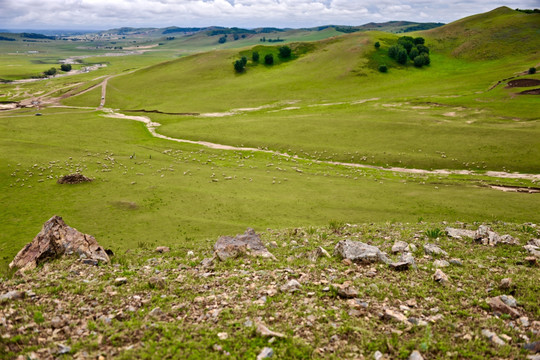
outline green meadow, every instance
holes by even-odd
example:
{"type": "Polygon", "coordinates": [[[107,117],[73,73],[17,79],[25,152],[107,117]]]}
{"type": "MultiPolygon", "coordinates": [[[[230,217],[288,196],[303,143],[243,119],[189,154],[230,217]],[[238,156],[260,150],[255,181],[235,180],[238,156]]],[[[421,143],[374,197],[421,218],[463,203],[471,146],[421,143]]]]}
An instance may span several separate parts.
{"type": "Polygon", "coordinates": [[[39,97],[50,104],[41,109],[27,108],[0,112],[0,157],[1,217],[0,248],[2,273],[18,250],[38,233],[42,224],[54,214],[62,215],[68,224],[94,236],[107,248],[126,249],[155,244],[192,248],[220,235],[240,233],[248,226],[257,230],[326,225],[332,221],[359,223],[465,221],[539,222],[540,206],[538,194],[504,192],[491,189],[490,185],[537,187],[537,179],[487,177],[486,170],[538,174],[540,170],[540,135],[537,95],[518,95],[525,88],[506,88],[508,77],[540,79],[539,75],[522,74],[538,62],[538,14],[524,15],[508,9],[474,17],[474,26],[488,26],[493,21],[511,21],[521,39],[527,39],[528,50],[510,53],[503,45],[498,56],[466,57],[467,37],[452,24],[420,34],[431,49],[431,65],[421,68],[399,65],[385,54],[399,35],[380,32],[339,33],[334,29],[293,31],[282,35],[293,51],[292,59],[278,58],[279,44],[260,43],[258,36],[217,46],[217,37],[204,35],[180,36],[168,42],[154,37],[134,40],[140,46],[164,43],[139,55],[110,56],[106,50],[90,50],[99,43],[89,42],[86,47],[59,40],[34,45],[40,54],[13,55],[21,41],[0,43],[0,79],[13,80],[32,77],[70,56],[89,55],[78,66],[100,63],[108,66],[88,73],[33,82],[0,84],[0,101],[13,102],[39,97]],[[142,122],[106,117],[108,109],[128,115],[145,116],[160,124],[156,132],[174,138],[264,149],[296,155],[298,159],[263,152],[219,150],[152,137],[142,122]],[[476,171],[467,175],[420,174],[334,165],[330,161],[372,166],[430,170],[443,169],[476,171]],[[78,171],[95,179],[90,183],[70,186],[56,184],[57,177],[78,171]],[[245,73],[236,74],[231,64],[242,56],[249,58],[245,73]],[[99,109],[102,81],[108,77],[105,110],[99,109]],[[273,66],[263,65],[262,58],[271,52],[277,60],[273,66]],[[251,52],[259,51],[261,63],[251,61],[251,52]],[[380,64],[389,65],[388,73],[377,72],[380,64]],[[463,50],[458,56],[450,50],[458,46],[463,50]],[[373,46],[377,40],[383,45],[377,51],[373,46]]]}

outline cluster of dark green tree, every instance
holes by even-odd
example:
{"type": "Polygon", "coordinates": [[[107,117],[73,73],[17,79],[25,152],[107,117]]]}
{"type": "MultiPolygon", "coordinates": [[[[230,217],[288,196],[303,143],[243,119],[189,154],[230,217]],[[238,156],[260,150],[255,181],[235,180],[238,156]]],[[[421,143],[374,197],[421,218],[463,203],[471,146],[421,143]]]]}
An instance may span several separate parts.
{"type": "Polygon", "coordinates": [[[281,42],[285,41],[284,39],[280,39],[279,36],[275,39],[268,38],[268,39],[265,37],[260,38],[259,42],[281,42]]]}
{"type": "MultiPolygon", "coordinates": [[[[54,67],[53,67],[49,69],[45,71],[44,70],[44,75],[48,76],[52,76],[56,74],[57,73],[57,69],[54,67]]],[[[71,64],[62,64],[60,68],[62,71],[67,72],[71,71],[72,69],[72,68],[71,64]]]]}
{"type": "MultiPolygon", "coordinates": [[[[248,60],[246,56],[242,56],[241,59],[237,60],[233,63],[234,69],[237,73],[244,73],[248,60]]],[[[278,50],[278,55],[280,59],[286,60],[291,58],[292,54],[292,49],[288,46],[281,46],[278,50]]],[[[264,61],[265,65],[274,65],[274,55],[271,53],[264,55],[264,61]]],[[[251,60],[253,64],[259,63],[260,58],[260,54],[256,51],[252,52],[251,60]]]]}
{"type": "Polygon", "coordinates": [[[388,50],[388,54],[390,58],[395,59],[399,63],[403,65],[407,64],[409,60],[413,62],[414,66],[419,67],[430,64],[429,49],[425,44],[425,39],[421,37],[402,36],[398,39],[397,44],[390,46],[388,50]]]}

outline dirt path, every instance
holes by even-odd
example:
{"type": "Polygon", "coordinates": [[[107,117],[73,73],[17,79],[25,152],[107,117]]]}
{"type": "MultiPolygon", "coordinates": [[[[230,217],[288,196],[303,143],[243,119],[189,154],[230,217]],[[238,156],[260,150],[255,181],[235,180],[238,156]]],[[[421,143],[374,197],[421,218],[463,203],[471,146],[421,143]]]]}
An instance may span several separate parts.
{"type": "Polygon", "coordinates": [[[152,136],[162,139],[181,143],[185,143],[201,145],[213,149],[239,151],[249,151],[265,153],[295,159],[308,161],[319,164],[324,164],[337,165],[355,168],[364,168],[402,173],[434,175],[469,175],[486,176],[498,178],[534,180],[540,181],[540,174],[509,173],[505,172],[488,171],[484,173],[480,173],[468,170],[456,170],[440,169],[436,170],[414,169],[395,167],[384,167],[369,165],[331,161],[317,160],[305,158],[276,151],[257,148],[243,147],[238,147],[208,142],[174,138],[157,133],[156,128],[162,125],[153,121],[149,118],[144,116],[131,116],[114,112],[109,109],[107,114],[103,115],[107,117],[134,120],[144,123],[152,136]]]}

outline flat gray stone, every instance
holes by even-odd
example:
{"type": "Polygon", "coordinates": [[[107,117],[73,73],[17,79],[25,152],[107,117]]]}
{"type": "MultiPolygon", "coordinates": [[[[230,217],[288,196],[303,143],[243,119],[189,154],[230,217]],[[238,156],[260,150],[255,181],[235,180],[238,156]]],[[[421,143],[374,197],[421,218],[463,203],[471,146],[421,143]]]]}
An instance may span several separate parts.
{"type": "Polygon", "coordinates": [[[350,260],[357,263],[367,263],[382,262],[388,264],[391,262],[386,255],[380,251],[378,247],[369,245],[365,243],[358,241],[347,240],[339,241],[335,248],[334,253],[340,256],[341,258],[350,260]]]}

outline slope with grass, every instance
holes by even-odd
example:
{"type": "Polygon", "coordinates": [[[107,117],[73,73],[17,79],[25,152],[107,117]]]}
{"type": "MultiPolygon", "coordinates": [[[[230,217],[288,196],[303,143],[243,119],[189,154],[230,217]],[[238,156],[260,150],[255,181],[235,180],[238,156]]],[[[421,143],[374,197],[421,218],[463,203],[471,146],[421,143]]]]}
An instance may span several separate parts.
{"type": "MultiPolygon", "coordinates": [[[[540,155],[537,140],[539,133],[536,98],[532,96],[516,96],[514,89],[493,86],[503,79],[520,75],[529,65],[531,55],[511,52],[496,60],[470,61],[436,50],[431,53],[432,65],[422,69],[392,63],[389,74],[381,74],[376,70],[380,63],[390,63],[385,50],[397,39],[395,35],[377,32],[346,35],[311,43],[292,43],[293,59],[269,66],[249,61],[245,73],[236,75],[232,67],[234,60],[257,51],[263,59],[266,53],[277,54],[277,46],[257,46],[244,49],[213,51],[168,62],[113,79],[108,90],[108,104],[125,112],[136,110],[157,111],[170,114],[195,113],[201,116],[147,115],[164,125],[157,130],[168,136],[193,140],[202,140],[237,146],[263,147],[275,150],[306,154],[315,159],[323,158],[331,160],[407,167],[510,171],[536,173],[540,171],[536,158],[540,155]],[[378,51],[373,48],[374,41],[380,41],[383,45],[378,51]]],[[[510,15],[496,11],[483,16],[499,23],[510,15]]],[[[89,93],[82,97],[68,100],[66,104],[82,104],[95,95],[89,93]]],[[[531,31],[530,25],[514,29],[522,35],[531,31]]],[[[430,47],[437,40],[426,36],[430,47]]],[[[441,34],[446,27],[455,28],[455,23],[440,28],[441,34]]],[[[529,43],[537,44],[539,39],[530,39],[529,43]]]]}

